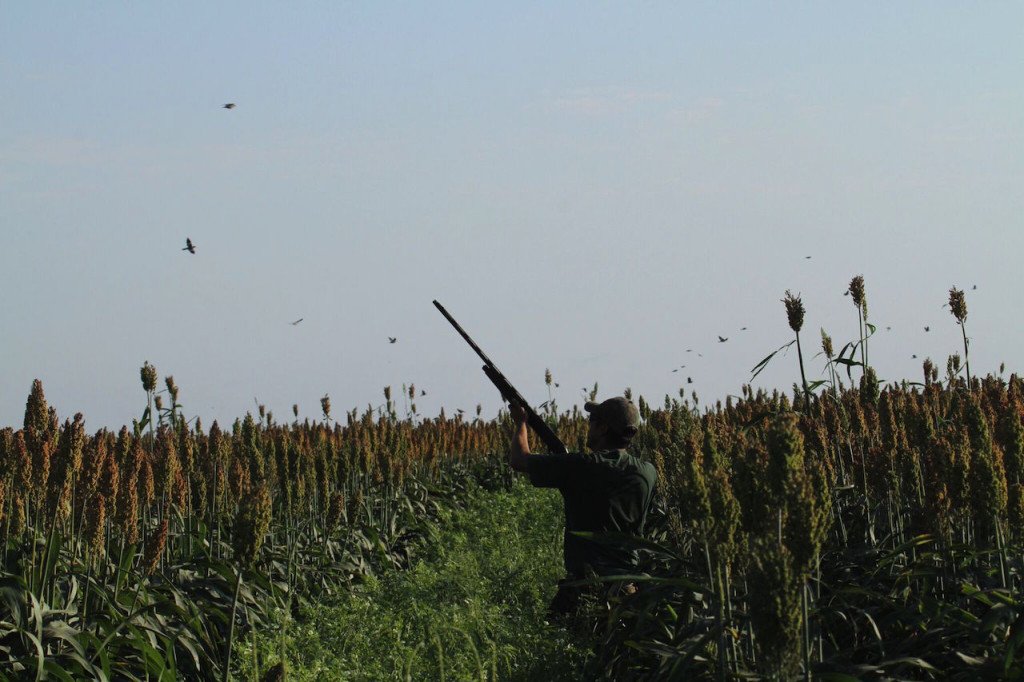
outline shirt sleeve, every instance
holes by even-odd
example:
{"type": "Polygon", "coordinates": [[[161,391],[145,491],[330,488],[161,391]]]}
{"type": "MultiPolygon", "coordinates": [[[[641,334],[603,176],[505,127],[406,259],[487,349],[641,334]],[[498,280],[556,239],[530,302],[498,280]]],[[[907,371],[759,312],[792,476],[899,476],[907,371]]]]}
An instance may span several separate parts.
{"type": "Polygon", "coordinates": [[[578,463],[579,458],[568,455],[527,455],[527,472],[531,482],[535,487],[554,488],[561,488],[569,478],[571,472],[578,463]]]}

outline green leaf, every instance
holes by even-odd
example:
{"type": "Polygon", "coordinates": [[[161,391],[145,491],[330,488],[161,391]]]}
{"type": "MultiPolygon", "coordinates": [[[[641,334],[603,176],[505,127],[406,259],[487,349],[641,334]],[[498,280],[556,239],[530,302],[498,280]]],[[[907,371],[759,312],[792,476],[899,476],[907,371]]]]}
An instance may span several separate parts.
{"type": "Polygon", "coordinates": [[[958,651],[954,654],[962,661],[967,665],[978,666],[985,665],[987,659],[971,656],[958,651]]]}
{"type": "Polygon", "coordinates": [[[752,374],[750,378],[751,381],[759,375],[775,355],[787,348],[796,342],[796,339],[795,339],[781,346],[758,363],[751,370],[752,374]]]}
{"type": "Polygon", "coordinates": [[[905,665],[911,665],[926,670],[934,672],[939,672],[936,668],[923,659],[916,657],[904,657],[900,658],[887,660],[879,665],[880,668],[884,668],[892,666],[905,665]]]}
{"type": "Polygon", "coordinates": [[[48,674],[67,682],[75,682],[75,678],[68,673],[60,663],[52,659],[47,659],[44,664],[44,668],[48,674]]]}
{"type": "Polygon", "coordinates": [[[812,393],[819,387],[827,383],[827,380],[817,380],[812,382],[807,385],[807,390],[812,393]]]}

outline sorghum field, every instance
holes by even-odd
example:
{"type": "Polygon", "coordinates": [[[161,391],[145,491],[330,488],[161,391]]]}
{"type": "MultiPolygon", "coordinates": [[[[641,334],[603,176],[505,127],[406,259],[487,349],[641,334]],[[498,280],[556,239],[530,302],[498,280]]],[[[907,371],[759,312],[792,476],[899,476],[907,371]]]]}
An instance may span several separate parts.
{"type": "MultiPolygon", "coordinates": [[[[860,277],[850,287],[861,335],[835,352],[823,331],[820,351],[829,363],[825,381],[804,379],[803,304],[787,292],[784,309],[798,349],[801,381],[789,392],[742,391],[742,398],[707,407],[681,393],[656,405],[637,397],[645,423],[633,451],[655,462],[660,474],[658,500],[644,538],[605,537],[640,548],[643,565],[634,593],[611,597],[595,579],[591,598],[570,625],[545,623],[545,606],[560,575],[560,501],[556,493],[532,489],[503,465],[510,427],[505,419],[400,416],[389,388],[384,408],[334,417],[325,397],[322,419],[282,422],[263,410],[224,426],[185,420],[175,384],[148,363],[140,370],[146,410],[140,420],[117,431],[88,432],[81,413],[65,419],[48,406],[41,383],[31,386],[22,427],[0,430],[0,679],[518,679],[1017,679],[1024,669],[1024,607],[1020,599],[1024,518],[1024,382],[1018,376],[970,375],[967,343],[947,360],[945,376],[927,359],[920,380],[880,386],[866,352],[872,332],[860,277]]],[[[583,447],[585,415],[548,404],[544,413],[570,449],[583,447]]],[[[953,289],[949,301],[955,324],[966,325],[964,294],[953,289]]]]}

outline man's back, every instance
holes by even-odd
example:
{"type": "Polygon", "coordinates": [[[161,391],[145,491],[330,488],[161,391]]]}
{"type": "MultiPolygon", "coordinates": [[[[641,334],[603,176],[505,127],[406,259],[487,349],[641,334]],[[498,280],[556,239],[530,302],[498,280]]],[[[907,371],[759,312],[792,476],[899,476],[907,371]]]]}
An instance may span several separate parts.
{"type": "Polygon", "coordinates": [[[565,505],[565,568],[570,575],[582,576],[588,566],[600,575],[629,573],[635,569],[636,559],[635,552],[606,543],[577,536],[576,531],[599,533],[614,532],[637,535],[642,534],[646,515],[653,497],[656,475],[654,466],[629,454],[623,449],[584,454],[534,456],[530,458],[528,469],[533,485],[557,488],[562,494],[565,505]]]}

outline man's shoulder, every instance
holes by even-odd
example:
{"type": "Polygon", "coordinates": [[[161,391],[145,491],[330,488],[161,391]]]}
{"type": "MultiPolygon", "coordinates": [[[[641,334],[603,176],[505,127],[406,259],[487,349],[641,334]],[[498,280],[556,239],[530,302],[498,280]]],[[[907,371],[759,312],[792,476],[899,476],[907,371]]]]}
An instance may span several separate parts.
{"type": "Polygon", "coordinates": [[[650,462],[638,456],[631,454],[627,449],[611,449],[613,450],[598,451],[583,456],[588,458],[595,463],[620,469],[638,472],[644,474],[656,474],[656,469],[650,462]]]}

